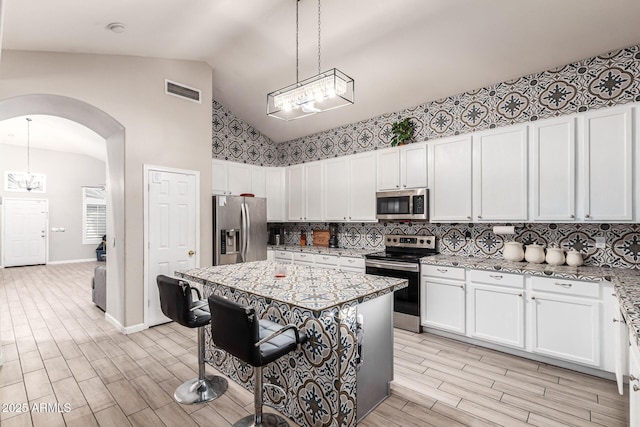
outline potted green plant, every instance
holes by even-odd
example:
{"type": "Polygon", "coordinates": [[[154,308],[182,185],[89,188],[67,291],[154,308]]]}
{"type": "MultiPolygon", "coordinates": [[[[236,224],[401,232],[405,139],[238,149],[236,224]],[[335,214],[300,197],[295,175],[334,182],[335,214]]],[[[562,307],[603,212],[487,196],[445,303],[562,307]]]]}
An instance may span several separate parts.
{"type": "Polygon", "coordinates": [[[415,129],[415,125],[409,117],[404,119],[393,123],[391,128],[393,135],[391,142],[391,146],[402,145],[410,143],[415,129]]]}

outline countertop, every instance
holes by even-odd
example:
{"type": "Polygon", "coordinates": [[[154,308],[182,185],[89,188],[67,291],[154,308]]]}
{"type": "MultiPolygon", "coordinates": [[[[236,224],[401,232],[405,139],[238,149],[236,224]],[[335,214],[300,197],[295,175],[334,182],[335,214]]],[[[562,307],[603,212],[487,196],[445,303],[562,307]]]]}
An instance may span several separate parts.
{"type": "Polygon", "coordinates": [[[258,261],[244,263],[209,267],[176,272],[176,276],[204,284],[216,284],[239,290],[317,312],[348,303],[359,302],[379,296],[407,287],[407,280],[348,272],[309,266],[293,265],[286,265],[286,277],[276,278],[273,274],[278,263],[271,261],[258,261]]]}
{"type": "Polygon", "coordinates": [[[364,257],[364,255],[380,251],[381,250],[363,249],[335,248],[331,248],[320,246],[314,246],[312,245],[304,246],[289,244],[285,245],[268,245],[268,249],[273,250],[281,250],[293,252],[302,252],[313,253],[346,257],[364,257]]]}
{"type": "Polygon", "coordinates": [[[437,265],[485,270],[500,271],[507,273],[526,274],[548,277],[555,277],[567,279],[594,281],[606,280],[611,282],[620,305],[621,312],[636,341],[636,345],[640,346],[640,270],[584,266],[576,267],[565,266],[551,266],[545,263],[535,264],[524,262],[513,262],[502,259],[491,259],[455,256],[440,254],[422,258],[420,263],[428,265],[437,265]]]}

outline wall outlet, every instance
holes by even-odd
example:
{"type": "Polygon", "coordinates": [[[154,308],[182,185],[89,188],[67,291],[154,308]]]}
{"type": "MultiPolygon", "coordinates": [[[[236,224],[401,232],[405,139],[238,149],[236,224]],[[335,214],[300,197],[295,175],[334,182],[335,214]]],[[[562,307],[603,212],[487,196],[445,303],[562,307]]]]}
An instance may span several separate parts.
{"type": "Polygon", "coordinates": [[[605,248],[605,237],[601,236],[596,236],[595,239],[595,247],[600,249],[605,248]]]}

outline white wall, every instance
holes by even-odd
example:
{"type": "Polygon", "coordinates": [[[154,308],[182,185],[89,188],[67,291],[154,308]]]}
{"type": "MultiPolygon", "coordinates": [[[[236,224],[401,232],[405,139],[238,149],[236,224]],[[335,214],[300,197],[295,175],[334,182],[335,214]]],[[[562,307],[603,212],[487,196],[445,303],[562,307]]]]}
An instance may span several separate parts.
{"type": "MultiPolygon", "coordinates": [[[[211,92],[212,70],[205,62],[169,60],[123,56],[3,51],[0,67],[0,100],[27,94],[52,94],[70,97],[90,104],[110,115],[125,127],[124,165],[114,165],[124,169],[125,217],[124,226],[125,238],[124,249],[125,265],[122,318],[117,319],[126,327],[142,324],[143,317],[143,163],[201,171],[201,241],[200,252],[202,265],[209,265],[212,257],[211,246],[211,92]],[[202,90],[202,103],[198,104],[164,94],[164,78],[202,90]]],[[[107,310],[111,313],[110,302],[109,298],[107,310]]]]}
{"type": "MultiPolygon", "coordinates": [[[[106,181],[105,163],[89,156],[42,149],[31,149],[31,172],[46,174],[46,193],[33,193],[4,191],[4,182],[0,186],[0,196],[7,198],[30,198],[47,199],[49,203],[49,262],[90,259],[95,257],[96,244],[83,245],[82,240],[82,195],[81,186],[93,186],[104,185],[106,181]],[[50,232],[54,228],[64,227],[66,232],[50,232]]],[[[0,144],[0,179],[4,179],[4,171],[26,172],[26,148],[13,145],[0,144]]]]}

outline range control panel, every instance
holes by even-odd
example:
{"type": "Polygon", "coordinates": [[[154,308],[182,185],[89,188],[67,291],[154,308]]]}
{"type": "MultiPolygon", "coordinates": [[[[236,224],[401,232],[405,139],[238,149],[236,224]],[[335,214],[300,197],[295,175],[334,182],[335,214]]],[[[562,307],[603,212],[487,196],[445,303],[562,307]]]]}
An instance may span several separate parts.
{"type": "Polygon", "coordinates": [[[385,235],[385,246],[390,247],[416,248],[427,249],[435,249],[435,245],[436,241],[435,236],[430,236],[422,235],[418,236],[414,235],[385,235]]]}

